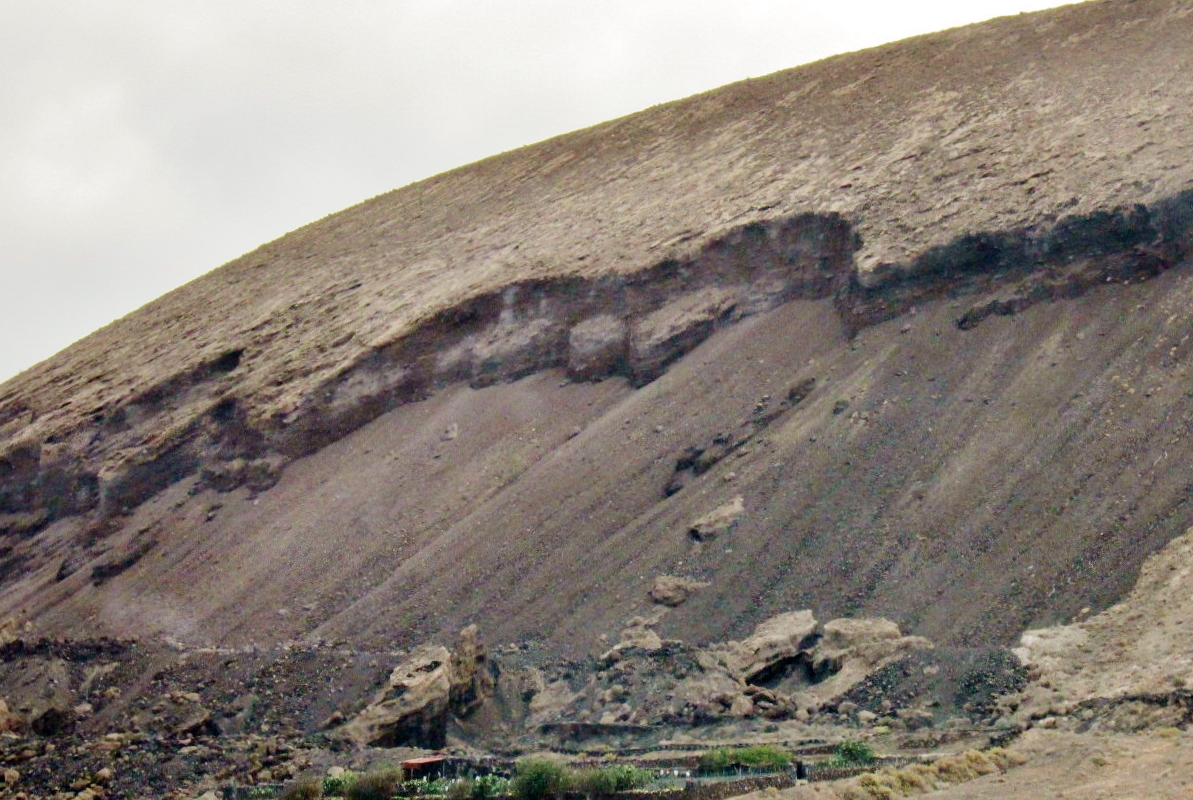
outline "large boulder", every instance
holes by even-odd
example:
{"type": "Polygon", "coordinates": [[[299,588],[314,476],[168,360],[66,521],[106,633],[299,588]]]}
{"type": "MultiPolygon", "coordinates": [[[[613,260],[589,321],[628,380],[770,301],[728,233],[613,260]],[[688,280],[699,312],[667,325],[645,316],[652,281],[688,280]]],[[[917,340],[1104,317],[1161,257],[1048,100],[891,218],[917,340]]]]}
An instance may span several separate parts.
{"type": "Polygon", "coordinates": [[[447,721],[451,691],[451,654],[444,646],[425,645],[418,648],[390,674],[387,686],[372,703],[341,728],[342,735],[361,746],[393,747],[407,745],[437,748],[445,745],[447,721]]]}
{"type": "MultiPolygon", "coordinates": [[[[581,695],[572,690],[568,683],[562,679],[548,684],[544,683],[534,694],[528,705],[528,715],[527,726],[532,727],[573,717],[576,713],[573,705],[581,695]]],[[[541,673],[539,678],[542,683],[541,673]]]]}
{"type": "Polygon", "coordinates": [[[631,618],[627,623],[614,647],[602,656],[602,661],[607,662],[619,660],[624,652],[636,650],[648,653],[659,651],[663,646],[663,640],[654,629],[668,612],[669,608],[662,608],[645,615],[631,618]]]}
{"type": "Polygon", "coordinates": [[[797,703],[802,707],[816,707],[846,692],[873,672],[914,651],[934,647],[930,641],[921,636],[904,636],[895,622],[876,618],[844,618],[828,621],[823,627],[823,635],[809,653],[813,673],[818,676],[830,676],[798,694],[797,703]]]}
{"type": "Polygon", "coordinates": [[[745,683],[752,683],[799,656],[801,652],[810,646],[816,635],[818,623],[809,609],[781,614],[768,619],[757,626],[752,634],[742,642],[730,642],[725,647],[725,661],[735,675],[745,683]]]}
{"type": "Polygon", "coordinates": [[[467,716],[477,709],[489,697],[493,695],[496,683],[490,666],[486,649],[480,640],[477,625],[470,625],[460,632],[455,649],[451,657],[451,669],[449,674],[450,688],[450,705],[452,713],[459,717],[467,716]]]}
{"type": "Polygon", "coordinates": [[[447,729],[450,717],[467,717],[493,693],[494,680],[485,649],[479,640],[475,625],[462,630],[455,653],[440,645],[424,645],[416,649],[390,675],[387,686],[364,710],[340,728],[340,735],[360,746],[394,747],[403,746],[438,748],[445,746],[447,729]]]}

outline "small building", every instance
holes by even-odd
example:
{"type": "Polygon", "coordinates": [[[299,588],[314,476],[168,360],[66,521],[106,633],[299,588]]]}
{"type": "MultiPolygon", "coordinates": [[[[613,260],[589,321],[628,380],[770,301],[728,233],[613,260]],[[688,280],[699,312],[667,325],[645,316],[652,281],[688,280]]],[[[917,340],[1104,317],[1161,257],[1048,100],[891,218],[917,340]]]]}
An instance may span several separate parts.
{"type": "Polygon", "coordinates": [[[447,760],[447,756],[430,756],[411,759],[401,762],[404,780],[411,780],[423,778],[435,779],[443,777],[447,760]]]}

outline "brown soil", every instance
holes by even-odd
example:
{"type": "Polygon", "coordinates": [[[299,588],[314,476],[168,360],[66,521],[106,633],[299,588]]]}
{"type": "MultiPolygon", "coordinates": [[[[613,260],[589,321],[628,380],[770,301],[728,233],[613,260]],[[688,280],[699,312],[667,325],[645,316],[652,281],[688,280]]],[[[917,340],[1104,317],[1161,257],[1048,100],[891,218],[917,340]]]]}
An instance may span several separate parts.
{"type": "MultiPolygon", "coordinates": [[[[899,793],[895,797],[929,797],[941,800],[1009,800],[1021,798],[1069,798],[1073,800],[1100,800],[1104,798],[1129,798],[1133,800],[1167,800],[1193,796],[1193,737],[1178,731],[1159,736],[1109,734],[1096,736],[1032,731],[1011,752],[1025,758],[1024,764],[970,780],[961,780],[950,786],[943,780],[939,791],[899,793]]],[[[761,792],[744,796],[753,800],[811,800],[816,797],[825,800],[881,797],[859,791],[855,781],[842,781],[781,791],[761,792]]]]}

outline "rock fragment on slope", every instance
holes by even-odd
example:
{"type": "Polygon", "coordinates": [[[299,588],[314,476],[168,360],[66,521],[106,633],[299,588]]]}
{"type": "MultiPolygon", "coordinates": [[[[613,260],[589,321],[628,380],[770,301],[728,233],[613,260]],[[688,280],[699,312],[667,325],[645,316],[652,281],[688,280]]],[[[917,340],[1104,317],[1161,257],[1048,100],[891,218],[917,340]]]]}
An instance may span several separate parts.
{"type": "Polygon", "coordinates": [[[707,582],[698,581],[688,577],[668,575],[659,575],[655,580],[647,595],[656,604],[671,607],[677,607],[681,605],[696,591],[709,585],[707,582]]]}
{"type": "Polygon", "coordinates": [[[911,652],[934,647],[931,641],[921,636],[904,636],[895,622],[883,619],[865,619],[843,618],[825,622],[822,638],[810,652],[811,667],[814,674],[831,676],[800,693],[800,703],[810,706],[817,705],[846,692],[869,674],[911,652]]]}
{"type": "Polygon", "coordinates": [[[703,542],[710,541],[732,530],[745,511],[743,497],[737,496],[727,503],[722,505],[691,523],[688,530],[689,537],[696,542],[703,542]]]}

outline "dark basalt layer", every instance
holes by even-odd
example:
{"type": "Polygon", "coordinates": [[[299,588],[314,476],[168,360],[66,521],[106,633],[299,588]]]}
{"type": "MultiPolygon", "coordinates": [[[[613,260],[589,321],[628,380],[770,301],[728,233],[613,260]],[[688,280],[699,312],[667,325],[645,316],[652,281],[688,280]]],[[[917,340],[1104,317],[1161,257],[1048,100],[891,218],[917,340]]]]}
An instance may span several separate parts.
{"type": "Polygon", "coordinates": [[[619,376],[643,386],[719,329],[793,299],[833,299],[847,330],[853,333],[901,314],[933,298],[997,294],[957,316],[957,326],[972,329],[991,314],[1011,315],[1038,302],[1076,297],[1099,285],[1147,280],[1179,264],[1188,255],[1193,224],[1193,190],[1156,204],[1063,218],[1048,228],[974,234],[922,254],[910,264],[861,277],[851,260],[859,241],[846,221],[835,215],[808,215],[745,225],[714,241],[689,261],[665,260],[639,273],[593,280],[560,278],[518,282],[443,311],[409,335],[344,367],[293,413],[254,428],[230,384],[225,394],[219,380],[234,373],[245,353],[235,349],[122,405],[93,415],[91,428],[74,432],[68,441],[20,444],[0,458],[0,535],[28,535],[63,517],[94,512],[102,520],[132,508],[176,481],[201,471],[210,486],[226,492],[246,484],[255,490],[269,488],[288,460],[312,453],[394,408],[461,381],[476,387],[514,380],[541,370],[565,366],[576,381],[619,376]],[[182,399],[204,391],[213,393],[209,411],[201,418],[170,427],[171,415],[182,399]],[[88,470],[88,464],[110,455],[132,433],[148,440],[115,469],[88,470]]]}

